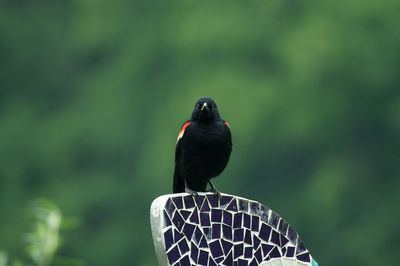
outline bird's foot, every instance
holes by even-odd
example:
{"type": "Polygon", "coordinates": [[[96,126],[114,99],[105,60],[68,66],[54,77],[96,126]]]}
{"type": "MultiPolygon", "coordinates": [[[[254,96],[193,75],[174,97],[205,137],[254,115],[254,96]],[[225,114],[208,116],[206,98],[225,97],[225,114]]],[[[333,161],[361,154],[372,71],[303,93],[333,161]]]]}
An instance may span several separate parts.
{"type": "Polygon", "coordinates": [[[213,192],[220,200],[222,199],[222,195],[221,194],[215,187],[209,179],[208,183],[209,183],[211,187],[210,192],[213,192]]]}
{"type": "Polygon", "coordinates": [[[216,196],[217,196],[220,201],[222,198],[222,196],[220,192],[214,187],[212,187],[209,191],[209,192],[213,192],[215,195],[216,196]]]}
{"type": "Polygon", "coordinates": [[[209,179],[208,183],[209,183],[211,187],[210,192],[213,192],[219,199],[220,200],[222,199],[222,195],[221,194],[215,187],[209,179]]]}
{"type": "Polygon", "coordinates": [[[198,192],[195,191],[190,189],[191,188],[185,187],[185,192],[191,194],[193,196],[198,196],[198,192]]]}
{"type": "Polygon", "coordinates": [[[185,185],[185,192],[191,194],[193,196],[198,196],[198,193],[195,191],[189,188],[187,184],[186,180],[184,181],[185,185]]]}

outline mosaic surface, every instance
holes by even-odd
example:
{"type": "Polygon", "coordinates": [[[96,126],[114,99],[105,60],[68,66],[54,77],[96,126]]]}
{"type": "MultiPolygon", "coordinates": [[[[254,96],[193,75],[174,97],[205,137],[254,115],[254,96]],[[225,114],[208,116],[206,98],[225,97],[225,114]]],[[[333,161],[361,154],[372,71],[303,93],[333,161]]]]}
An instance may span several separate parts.
{"type": "Polygon", "coordinates": [[[199,193],[198,197],[184,193],[161,196],[153,202],[151,213],[152,217],[152,226],[153,236],[160,265],[236,265],[240,266],[267,265],[317,265],[293,228],[276,213],[260,203],[231,195],[223,194],[221,199],[210,193],[199,193]],[[161,247],[156,244],[161,242],[161,247]]]}

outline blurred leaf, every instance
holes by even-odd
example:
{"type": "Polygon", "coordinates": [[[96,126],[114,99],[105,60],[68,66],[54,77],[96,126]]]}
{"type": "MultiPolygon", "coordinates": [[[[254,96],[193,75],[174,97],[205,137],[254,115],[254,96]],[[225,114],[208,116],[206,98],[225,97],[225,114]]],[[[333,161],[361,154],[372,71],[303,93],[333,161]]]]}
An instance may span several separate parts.
{"type": "Polygon", "coordinates": [[[4,251],[0,250],[0,266],[5,266],[9,265],[7,264],[8,260],[8,254],[4,251]]]}
{"type": "Polygon", "coordinates": [[[27,244],[26,251],[35,264],[39,266],[43,266],[50,265],[51,262],[59,245],[59,231],[62,218],[61,212],[55,204],[49,200],[45,199],[38,199],[33,201],[29,210],[35,223],[33,232],[26,234],[25,240],[27,244]]]}

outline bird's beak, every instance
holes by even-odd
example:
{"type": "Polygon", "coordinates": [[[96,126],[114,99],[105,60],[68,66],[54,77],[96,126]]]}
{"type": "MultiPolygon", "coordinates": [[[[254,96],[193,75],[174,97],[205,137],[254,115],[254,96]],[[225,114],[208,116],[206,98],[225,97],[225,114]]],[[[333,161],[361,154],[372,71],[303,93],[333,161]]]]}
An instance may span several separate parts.
{"type": "Polygon", "coordinates": [[[209,108],[206,102],[202,105],[201,110],[202,112],[205,108],[208,112],[209,108]]]}

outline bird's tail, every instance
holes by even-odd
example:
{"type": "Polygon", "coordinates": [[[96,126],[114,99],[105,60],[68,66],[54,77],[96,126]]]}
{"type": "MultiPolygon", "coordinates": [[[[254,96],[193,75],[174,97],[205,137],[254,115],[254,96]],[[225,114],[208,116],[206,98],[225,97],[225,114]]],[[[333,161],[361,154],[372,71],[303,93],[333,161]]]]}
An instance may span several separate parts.
{"type": "Polygon", "coordinates": [[[176,166],[175,169],[174,174],[173,189],[173,193],[178,193],[185,192],[185,186],[183,177],[180,174],[179,167],[176,166]]]}

